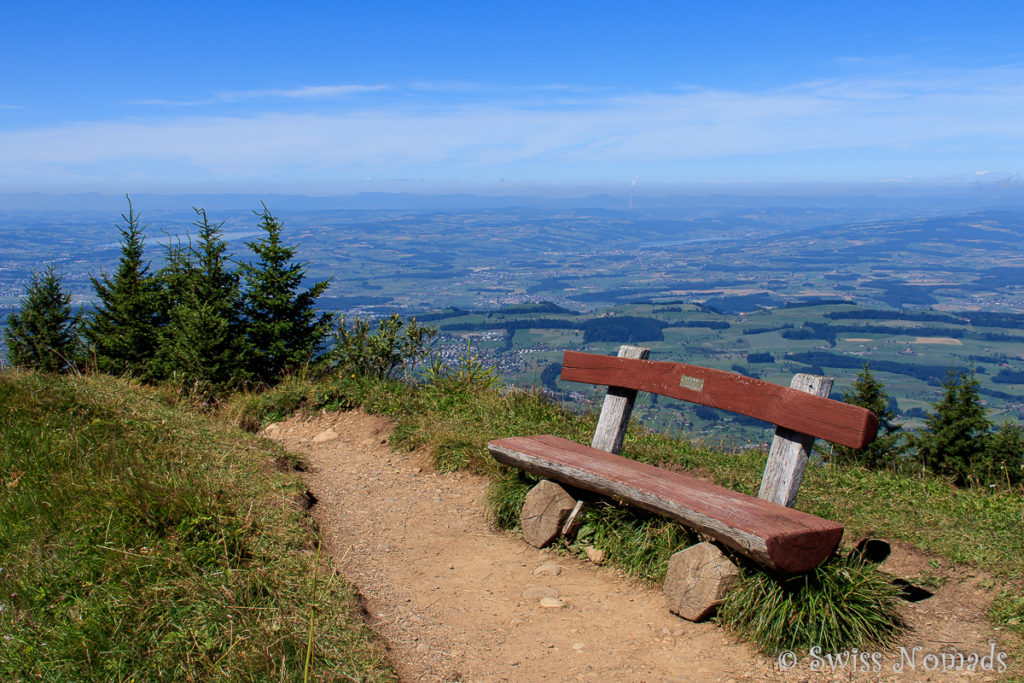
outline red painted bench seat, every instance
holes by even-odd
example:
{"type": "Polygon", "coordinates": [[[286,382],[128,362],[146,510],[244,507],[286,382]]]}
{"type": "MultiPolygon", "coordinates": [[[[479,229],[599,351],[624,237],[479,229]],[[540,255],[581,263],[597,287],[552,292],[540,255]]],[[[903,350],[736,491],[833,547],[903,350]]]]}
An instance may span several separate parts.
{"type": "Polygon", "coordinates": [[[817,566],[836,549],[843,533],[842,525],[794,509],[727,489],[708,482],[549,435],[514,437],[489,442],[488,449],[496,460],[566,484],[612,497],[675,520],[687,526],[717,538],[737,551],[767,566],[786,572],[802,572],[817,566]]]}

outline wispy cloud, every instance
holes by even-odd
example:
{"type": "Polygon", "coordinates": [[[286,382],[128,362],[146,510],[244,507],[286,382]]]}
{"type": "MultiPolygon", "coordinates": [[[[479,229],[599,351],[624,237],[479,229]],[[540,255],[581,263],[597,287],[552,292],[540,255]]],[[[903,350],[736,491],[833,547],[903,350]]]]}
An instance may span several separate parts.
{"type": "Polygon", "coordinates": [[[549,92],[553,91],[590,93],[610,90],[610,87],[584,85],[565,83],[527,84],[512,85],[492,83],[483,83],[467,81],[438,80],[440,81],[414,81],[403,86],[410,90],[430,92],[449,93],[476,93],[508,95],[535,92],[549,92]]]}
{"type": "MultiPolygon", "coordinates": [[[[960,174],[967,177],[977,168],[1018,171],[1024,148],[1024,68],[1016,65],[997,69],[892,75],[884,78],[832,79],[755,92],[691,88],[639,93],[575,92],[571,99],[559,95],[561,87],[547,97],[509,91],[458,105],[441,96],[406,104],[401,96],[350,103],[336,111],[280,111],[248,116],[192,116],[143,120],[78,123],[0,133],[0,180],[28,172],[40,175],[83,168],[117,175],[119,166],[144,160],[168,174],[185,172],[198,182],[256,179],[322,179],[411,175],[441,178],[511,175],[547,180],[568,175],[584,180],[640,172],[653,179],[698,177],[712,167],[721,179],[776,179],[785,168],[817,180],[830,171],[836,179],[960,174]],[[809,154],[819,158],[819,167],[805,166],[809,154]]],[[[385,86],[310,86],[301,89],[224,92],[217,97],[308,99],[383,90],[385,86]]]]}
{"type": "Polygon", "coordinates": [[[124,103],[130,105],[144,105],[178,107],[190,107],[214,104],[222,101],[218,99],[184,100],[175,100],[159,98],[152,98],[150,99],[131,100],[124,103]]]}
{"type": "Polygon", "coordinates": [[[345,96],[383,90],[389,87],[383,84],[373,85],[347,84],[345,85],[327,85],[307,86],[289,89],[262,89],[238,91],[225,91],[217,93],[218,99],[231,101],[268,98],[282,98],[295,99],[318,98],[345,96]]]}
{"type": "Polygon", "coordinates": [[[25,107],[18,105],[0,103],[0,109],[17,110],[23,109],[25,107]]]}
{"type": "Polygon", "coordinates": [[[185,100],[179,100],[156,98],[133,100],[126,103],[133,105],[146,105],[180,107],[206,106],[229,102],[237,102],[280,99],[299,100],[327,99],[332,98],[347,97],[360,94],[387,90],[389,86],[382,84],[338,84],[334,85],[315,85],[292,88],[280,88],[218,91],[208,98],[185,100]]]}

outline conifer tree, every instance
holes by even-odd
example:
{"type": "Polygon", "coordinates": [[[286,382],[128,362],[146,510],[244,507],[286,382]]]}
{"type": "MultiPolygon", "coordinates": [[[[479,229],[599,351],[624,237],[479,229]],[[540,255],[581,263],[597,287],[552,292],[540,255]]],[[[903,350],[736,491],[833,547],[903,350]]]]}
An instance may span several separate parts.
{"type": "Polygon", "coordinates": [[[192,288],[192,282],[195,276],[195,266],[190,242],[183,244],[179,238],[176,243],[169,241],[165,246],[164,266],[154,274],[158,286],[156,294],[158,314],[157,326],[159,331],[157,352],[151,364],[150,379],[163,380],[175,375],[175,360],[172,353],[174,346],[172,327],[171,323],[177,310],[183,305],[188,291],[192,288]]]}
{"type": "Polygon", "coordinates": [[[144,229],[139,222],[139,215],[135,213],[129,197],[129,212],[121,215],[125,223],[120,229],[121,256],[113,279],[103,272],[99,277],[90,277],[98,302],[95,310],[84,325],[84,334],[99,371],[115,374],[130,372],[148,378],[153,370],[152,362],[157,350],[159,327],[161,322],[158,297],[159,284],[155,276],[149,272],[149,263],[144,261],[144,229]]]}
{"type": "Polygon", "coordinates": [[[157,296],[161,329],[169,324],[172,312],[183,303],[186,293],[193,289],[197,269],[192,246],[189,236],[187,244],[183,244],[180,240],[176,243],[169,242],[165,247],[166,251],[163,267],[154,274],[159,286],[157,296]]]}
{"type": "Polygon", "coordinates": [[[46,372],[59,372],[72,367],[79,361],[80,341],[78,334],[81,312],[72,315],[71,294],[62,288],[63,276],[58,274],[52,261],[42,272],[33,270],[30,281],[25,288],[25,297],[18,311],[9,316],[5,333],[8,360],[14,366],[37,369],[46,372]]]}
{"type": "Polygon", "coordinates": [[[950,479],[958,485],[963,485],[973,477],[977,480],[978,474],[988,469],[986,460],[989,449],[991,425],[978,392],[979,383],[972,367],[969,373],[955,373],[951,370],[947,381],[943,383],[944,393],[940,400],[933,405],[935,412],[926,419],[926,429],[915,438],[919,457],[925,468],[950,479]]]}
{"type": "Polygon", "coordinates": [[[172,377],[181,382],[201,384],[204,393],[213,394],[225,388],[241,383],[247,355],[245,333],[241,314],[242,304],[238,273],[231,269],[226,251],[227,245],[221,237],[222,224],[211,224],[204,209],[194,209],[198,217],[194,224],[199,229],[198,247],[178,245],[170,246],[165,267],[160,272],[163,289],[163,307],[166,312],[167,324],[162,333],[159,358],[163,376],[172,377]]]}
{"type": "Polygon", "coordinates": [[[870,371],[869,364],[865,362],[862,371],[858,374],[850,392],[843,393],[843,402],[869,409],[877,416],[879,423],[876,439],[862,449],[854,449],[842,446],[836,446],[833,451],[836,461],[841,464],[858,465],[872,469],[879,469],[893,466],[900,451],[901,427],[896,421],[897,414],[890,407],[890,399],[883,385],[870,371]]]}
{"type": "Polygon", "coordinates": [[[316,359],[330,330],[333,317],[330,313],[316,314],[315,301],[329,287],[329,281],[316,282],[306,290],[300,290],[308,264],[292,262],[296,247],[285,246],[281,240],[282,225],[263,204],[263,212],[255,212],[260,218],[260,226],[267,236],[246,245],[257,256],[254,262],[240,265],[245,283],[245,309],[251,374],[258,381],[274,384],[287,372],[296,370],[316,359]]]}
{"type": "Polygon", "coordinates": [[[1024,428],[1010,419],[1005,419],[990,439],[987,459],[989,467],[982,480],[988,483],[999,483],[1014,486],[1024,482],[1024,428]]]}

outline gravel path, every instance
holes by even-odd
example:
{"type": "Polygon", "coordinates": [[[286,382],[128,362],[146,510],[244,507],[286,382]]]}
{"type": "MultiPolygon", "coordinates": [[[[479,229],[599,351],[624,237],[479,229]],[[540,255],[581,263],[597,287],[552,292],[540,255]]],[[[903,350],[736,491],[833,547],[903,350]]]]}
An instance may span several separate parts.
{"type": "MultiPolygon", "coordinates": [[[[613,681],[996,680],[995,676],[916,671],[896,675],[891,669],[899,657],[886,653],[882,672],[816,674],[805,660],[789,671],[780,671],[775,661],[734,640],[713,624],[691,624],[668,613],[660,591],[628,579],[615,570],[531,547],[512,534],[492,531],[485,522],[483,503],[487,480],[465,473],[443,474],[433,472],[427,455],[393,453],[386,443],[392,425],[382,418],[354,411],[296,418],[270,426],[263,434],[308,457],[307,485],[319,501],[312,509],[334,562],[362,594],[371,626],[388,641],[392,659],[405,681],[613,681]]],[[[991,629],[977,605],[958,602],[944,607],[937,597],[908,607],[909,618],[945,638],[955,629],[963,652],[987,650],[991,629]]]]}

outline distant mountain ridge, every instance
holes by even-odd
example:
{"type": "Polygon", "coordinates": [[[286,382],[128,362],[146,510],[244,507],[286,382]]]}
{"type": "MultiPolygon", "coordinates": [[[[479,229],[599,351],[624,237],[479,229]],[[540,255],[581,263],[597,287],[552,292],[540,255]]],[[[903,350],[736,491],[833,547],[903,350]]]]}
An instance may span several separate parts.
{"type": "MultiPolygon", "coordinates": [[[[630,199],[629,193],[617,194],[602,193],[578,196],[556,196],[512,194],[373,192],[319,196],[284,193],[137,193],[126,190],[139,207],[155,210],[176,210],[195,205],[211,210],[252,209],[264,201],[276,211],[289,210],[315,211],[348,209],[359,210],[474,210],[515,208],[608,210],[617,213],[687,209],[795,211],[799,209],[836,209],[845,214],[884,211],[890,213],[934,213],[999,208],[1015,209],[1024,208],[1024,189],[1015,187],[960,187],[952,192],[931,192],[902,196],[862,193],[787,194],[703,193],[656,196],[635,195],[630,199]]],[[[123,194],[22,192],[0,194],[0,210],[43,211],[122,211],[125,199],[123,194]]]]}

